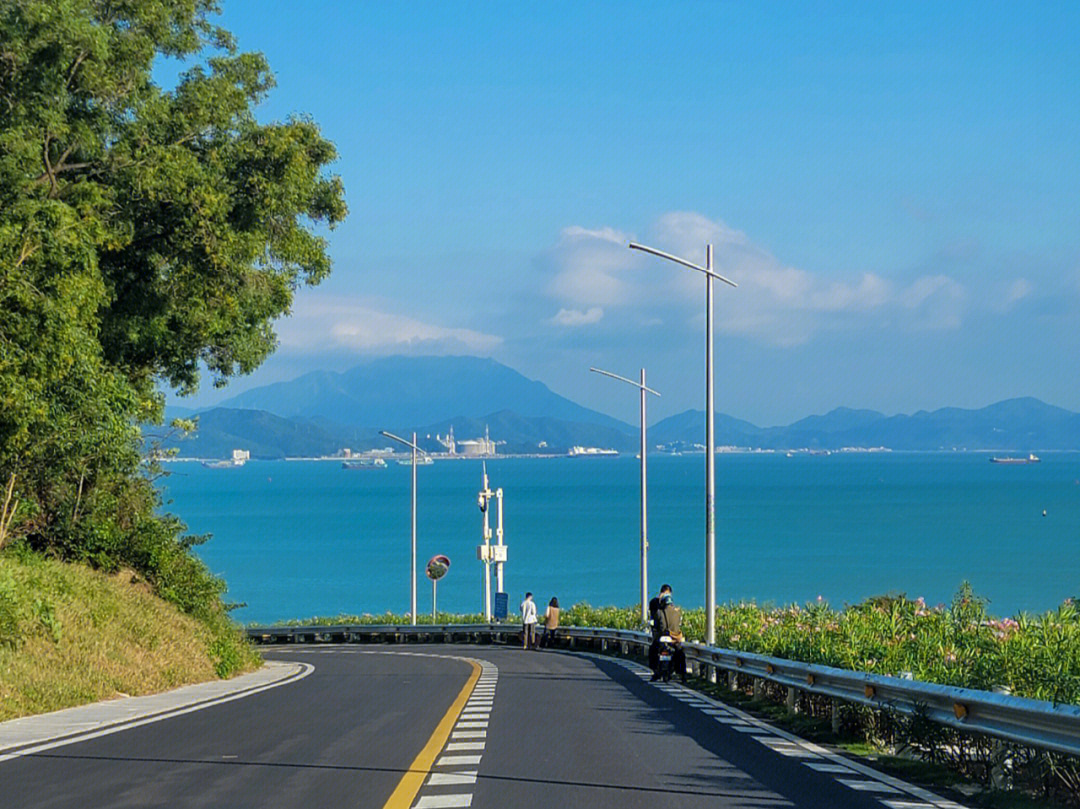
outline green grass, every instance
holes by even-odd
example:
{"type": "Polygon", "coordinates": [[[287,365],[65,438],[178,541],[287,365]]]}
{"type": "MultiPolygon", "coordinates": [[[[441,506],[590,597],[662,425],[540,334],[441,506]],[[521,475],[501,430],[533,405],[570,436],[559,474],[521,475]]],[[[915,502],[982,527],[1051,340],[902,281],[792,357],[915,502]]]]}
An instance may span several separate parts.
{"type": "Polygon", "coordinates": [[[149,586],[138,581],[129,571],[110,576],[81,565],[48,560],[26,552],[0,554],[0,721],[124,695],[142,695],[251,670],[262,662],[224,613],[202,622],[186,615],[153,594],[149,586]]]}

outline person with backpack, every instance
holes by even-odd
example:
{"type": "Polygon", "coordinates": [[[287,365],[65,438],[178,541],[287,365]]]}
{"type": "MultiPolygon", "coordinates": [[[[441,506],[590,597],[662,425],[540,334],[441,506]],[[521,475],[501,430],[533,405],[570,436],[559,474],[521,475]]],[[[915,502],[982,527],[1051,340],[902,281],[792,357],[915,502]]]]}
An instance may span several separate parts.
{"type": "Polygon", "coordinates": [[[670,597],[672,590],[670,584],[663,584],[659,590],[659,594],[651,599],[649,605],[649,613],[652,638],[652,642],[649,647],[648,664],[653,673],[652,680],[659,680],[659,661],[658,657],[660,644],[659,638],[664,634],[661,630],[661,619],[657,616],[661,606],[661,601],[665,596],[670,597]]]}
{"type": "Polygon", "coordinates": [[[653,671],[652,681],[660,679],[659,658],[660,638],[666,636],[671,638],[674,649],[672,656],[672,667],[682,682],[686,683],[686,661],[685,652],[682,647],[683,635],[681,628],[681,608],[674,604],[670,585],[665,584],[661,587],[653,617],[653,642],[650,648],[650,664],[653,671]]]}

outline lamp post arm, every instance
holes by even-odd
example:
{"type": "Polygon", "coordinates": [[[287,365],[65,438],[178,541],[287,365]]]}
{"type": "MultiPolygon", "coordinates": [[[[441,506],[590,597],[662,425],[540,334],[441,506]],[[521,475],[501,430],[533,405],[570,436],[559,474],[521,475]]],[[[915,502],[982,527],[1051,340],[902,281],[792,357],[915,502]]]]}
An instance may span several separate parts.
{"type": "Polygon", "coordinates": [[[634,242],[629,242],[629,248],[645,252],[669,260],[700,272],[706,275],[721,281],[732,287],[738,287],[737,283],[726,278],[709,269],[679,257],[654,248],[639,244],[634,242]]]}
{"type": "Polygon", "coordinates": [[[387,431],[380,431],[380,434],[384,436],[400,443],[412,449],[425,455],[429,454],[414,442],[408,440],[395,435],[387,431]]]}
{"type": "Polygon", "coordinates": [[[589,367],[590,371],[627,383],[639,389],[657,396],[662,396],[659,392],[641,384],[640,382],[600,369],[593,367],[589,367]]]}

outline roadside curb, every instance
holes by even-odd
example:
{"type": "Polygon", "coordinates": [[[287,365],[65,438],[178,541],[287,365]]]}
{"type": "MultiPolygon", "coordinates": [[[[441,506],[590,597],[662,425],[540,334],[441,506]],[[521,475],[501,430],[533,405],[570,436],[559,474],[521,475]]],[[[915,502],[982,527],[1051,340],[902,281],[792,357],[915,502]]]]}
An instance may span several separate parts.
{"type": "Polygon", "coordinates": [[[185,686],[158,694],[109,700],[38,715],[19,718],[0,723],[0,761],[112,733],[247,696],[301,679],[313,671],[314,667],[307,663],[268,661],[259,670],[224,681],[214,681],[185,686]]]}

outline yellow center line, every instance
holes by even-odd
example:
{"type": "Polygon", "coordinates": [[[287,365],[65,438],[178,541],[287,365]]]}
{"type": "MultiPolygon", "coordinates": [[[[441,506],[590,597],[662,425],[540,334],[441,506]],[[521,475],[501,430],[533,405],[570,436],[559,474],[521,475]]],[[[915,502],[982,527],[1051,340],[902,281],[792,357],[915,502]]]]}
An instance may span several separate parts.
{"type": "Polygon", "coordinates": [[[393,792],[384,805],[382,809],[409,809],[429,773],[436,758],[445,745],[455,724],[460,716],[465,704],[481,674],[481,668],[478,663],[468,660],[472,668],[469,678],[421,751],[412,763],[393,792]]]}

